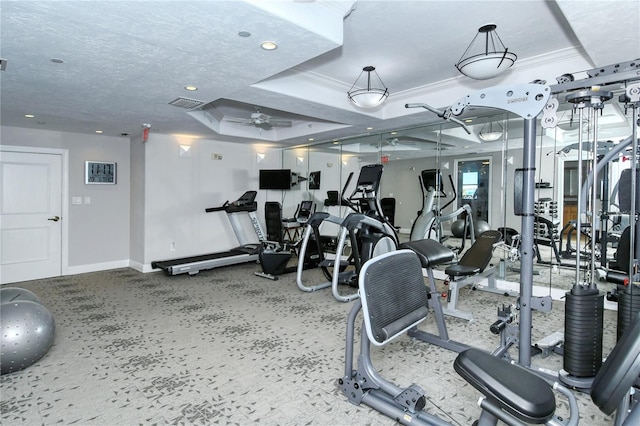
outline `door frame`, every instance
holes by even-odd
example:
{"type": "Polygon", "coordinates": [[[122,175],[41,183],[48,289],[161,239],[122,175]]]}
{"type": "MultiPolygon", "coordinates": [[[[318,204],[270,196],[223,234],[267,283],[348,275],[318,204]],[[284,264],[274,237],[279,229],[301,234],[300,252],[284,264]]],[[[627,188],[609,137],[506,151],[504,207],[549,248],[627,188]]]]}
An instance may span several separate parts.
{"type": "MultiPolygon", "coordinates": [[[[481,156],[479,157],[469,157],[455,158],[454,163],[454,173],[456,186],[458,182],[459,163],[463,162],[478,161],[488,161],[489,163],[487,181],[488,185],[487,190],[487,221],[490,225],[493,221],[494,210],[492,206],[493,192],[493,160],[492,156],[481,156]]],[[[456,188],[458,196],[458,203],[462,198],[461,188],[456,188]]],[[[492,229],[497,229],[497,227],[492,227],[492,229]]]]}
{"type": "Polygon", "coordinates": [[[61,169],[61,211],[63,220],[61,222],[61,275],[67,275],[69,267],[69,248],[68,244],[69,240],[69,206],[68,202],[69,182],[69,149],[63,149],[51,148],[22,146],[4,145],[0,145],[0,154],[3,152],[14,152],[32,154],[39,154],[60,155],[62,160],[61,169]]]}

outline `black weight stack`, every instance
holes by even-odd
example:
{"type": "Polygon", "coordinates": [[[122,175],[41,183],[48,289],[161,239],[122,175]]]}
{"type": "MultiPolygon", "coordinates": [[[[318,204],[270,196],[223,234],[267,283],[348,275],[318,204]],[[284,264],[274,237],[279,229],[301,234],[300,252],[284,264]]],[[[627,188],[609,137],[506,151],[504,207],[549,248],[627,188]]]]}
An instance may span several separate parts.
{"type": "Polygon", "coordinates": [[[604,295],[595,288],[579,286],[575,286],[572,290],[566,293],[566,297],[563,369],[573,377],[594,377],[601,366],[602,360],[604,295]]]}
{"type": "Polygon", "coordinates": [[[628,327],[640,311],[640,287],[634,284],[634,285],[619,286],[618,297],[617,338],[619,340],[623,333],[628,327]]]}

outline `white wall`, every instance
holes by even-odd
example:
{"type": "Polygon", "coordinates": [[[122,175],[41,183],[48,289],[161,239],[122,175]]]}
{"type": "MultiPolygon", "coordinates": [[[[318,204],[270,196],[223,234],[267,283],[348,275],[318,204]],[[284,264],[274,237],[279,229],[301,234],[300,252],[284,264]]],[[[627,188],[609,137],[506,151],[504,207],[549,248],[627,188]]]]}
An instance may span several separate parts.
{"type": "Polygon", "coordinates": [[[130,186],[129,139],[98,135],[90,135],[34,129],[0,126],[1,144],[6,145],[66,149],[69,153],[69,186],[68,190],[69,200],[67,223],[68,229],[68,265],[61,265],[69,274],[128,265],[129,255],[129,234],[130,186]],[[117,163],[117,185],[85,185],[84,180],[84,168],[86,160],[112,161],[117,163]],[[81,197],[83,204],[71,205],[72,197],[81,197]],[[85,197],[90,198],[90,204],[85,204],[85,197]]]}
{"type": "MultiPolygon", "coordinates": [[[[350,173],[355,173],[348,190],[347,197],[355,186],[361,165],[356,156],[343,156],[338,149],[335,153],[319,152],[305,148],[301,149],[292,149],[284,150],[283,157],[283,167],[298,172],[302,172],[304,177],[308,178],[310,172],[320,171],[320,190],[308,190],[308,181],[303,182],[289,191],[282,191],[283,216],[292,216],[295,212],[297,205],[303,200],[311,200],[315,202],[317,211],[322,210],[328,190],[336,190],[341,191],[350,173]]],[[[271,201],[278,201],[276,198],[271,201]]]]}
{"type": "Polygon", "coordinates": [[[130,175],[131,175],[130,188],[130,265],[141,272],[144,268],[144,255],[145,249],[144,245],[145,215],[145,153],[144,146],[140,141],[140,137],[131,139],[130,150],[130,175]]]}
{"type": "MultiPolygon", "coordinates": [[[[147,271],[152,261],[162,260],[229,250],[238,244],[225,212],[205,213],[205,208],[221,206],[226,201],[234,201],[248,190],[258,190],[258,170],[262,168],[280,168],[282,163],[280,150],[242,144],[202,139],[182,139],[177,136],[151,134],[147,143],[135,142],[143,145],[143,156],[139,152],[135,157],[144,157],[144,177],[138,175],[137,179],[144,179],[144,232],[131,235],[143,240],[142,245],[144,254],[141,262],[147,271]],[[191,146],[188,156],[180,156],[180,144],[191,146]],[[265,153],[265,158],[258,164],[257,152],[265,153]],[[222,159],[213,159],[214,154],[222,159]]],[[[257,199],[259,209],[257,214],[264,227],[263,207],[267,196],[264,191],[259,191],[257,199]]],[[[134,146],[132,152],[138,152],[139,148],[134,146]]],[[[132,245],[138,246],[140,242],[135,240],[132,245]]]]}
{"type": "MultiPolygon", "coordinates": [[[[68,265],[63,265],[63,270],[70,274],[105,269],[130,266],[142,271],[150,271],[150,261],[228,250],[238,244],[224,213],[205,213],[205,208],[218,206],[238,198],[247,190],[258,190],[258,169],[263,168],[282,168],[282,151],[259,145],[247,145],[210,140],[184,139],[174,136],[151,134],[148,142],[142,143],[139,137],[124,138],[2,126],[0,132],[2,145],[66,149],[69,154],[69,184],[68,251],[68,265]],[[86,160],[117,162],[117,185],[84,185],[84,164],[86,160]],[[180,144],[192,146],[189,158],[179,156],[180,144]],[[71,205],[72,197],[81,197],[83,205],[71,205]],[[212,154],[220,155],[222,160],[212,160],[212,154]],[[257,153],[265,154],[259,164],[257,153]],[[90,197],[90,204],[84,204],[85,197],[90,197]],[[171,252],[171,243],[175,243],[175,250],[171,252]]],[[[258,216],[264,227],[263,207],[267,196],[266,191],[258,191],[258,216]]]]}

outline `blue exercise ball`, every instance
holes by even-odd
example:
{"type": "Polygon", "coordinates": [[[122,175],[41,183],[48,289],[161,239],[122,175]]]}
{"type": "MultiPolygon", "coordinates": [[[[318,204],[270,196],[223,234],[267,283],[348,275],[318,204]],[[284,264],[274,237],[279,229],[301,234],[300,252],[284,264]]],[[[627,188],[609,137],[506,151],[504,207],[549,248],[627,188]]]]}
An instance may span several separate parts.
{"type": "Polygon", "coordinates": [[[5,304],[5,303],[23,300],[27,300],[32,301],[37,303],[41,303],[40,300],[36,294],[30,291],[23,288],[13,287],[0,287],[0,304],[5,304]]]}
{"type": "Polygon", "coordinates": [[[5,303],[0,306],[0,375],[11,373],[29,367],[45,355],[53,344],[55,332],[55,324],[53,316],[47,308],[40,304],[33,301],[22,300],[13,302],[5,303]]]}

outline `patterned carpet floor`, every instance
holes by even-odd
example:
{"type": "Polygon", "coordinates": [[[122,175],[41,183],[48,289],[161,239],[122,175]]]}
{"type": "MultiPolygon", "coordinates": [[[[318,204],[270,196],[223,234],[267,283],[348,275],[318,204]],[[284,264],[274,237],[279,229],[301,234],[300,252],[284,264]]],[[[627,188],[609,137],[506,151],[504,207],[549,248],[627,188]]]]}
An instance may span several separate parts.
{"type": "MultiPolygon", "coordinates": [[[[20,283],[16,285],[35,292],[57,321],[55,343],[46,356],[29,368],[0,377],[0,408],[2,425],[124,425],[147,424],[390,425],[396,422],[367,407],[351,405],[335,384],[344,372],[344,347],[346,316],[352,304],[336,302],[329,289],[308,293],[298,290],[293,273],[273,282],[253,275],[260,267],[251,263],[204,271],[195,276],[170,277],[160,272],[143,274],[129,268],[20,283]]],[[[476,402],[480,394],[453,371],[454,352],[404,336],[385,347],[372,349],[372,359],[384,377],[404,387],[417,382],[428,394],[427,410],[456,425],[469,425],[480,414],[476,402]]],[[[498,306],[516,303],[513,297],[466,289],[460,297],[460,307],[474,313],[474,322],[446,317],[451,338],[489,351],[498,346],[500,339],[489,332],[489,325],[495,321],[498,306]]],[[[564,303],[555,302],[551,313],[534,313],[533,341],[563,327],[564,303]]],[[[606,425],[614,423],[591,403],[587,395],[578,393],[582,425],[606,425]]],[[[610,350],[615,339],[616,312],[605,311],[604,354],[610,350]]],[[[556,370],[562,367],[562,357],[554,355],[544,358],[534,357],[533,364],[556,370]]],[[[314,284],[323,280],[318,270],[305,271],[305,279],[314,284]]],[[[435,322],[432,315],[420,328],[435,332],[435,322]]],[[[567,410],[565,402],[559,397],[559,413],[567,410]]]]}

